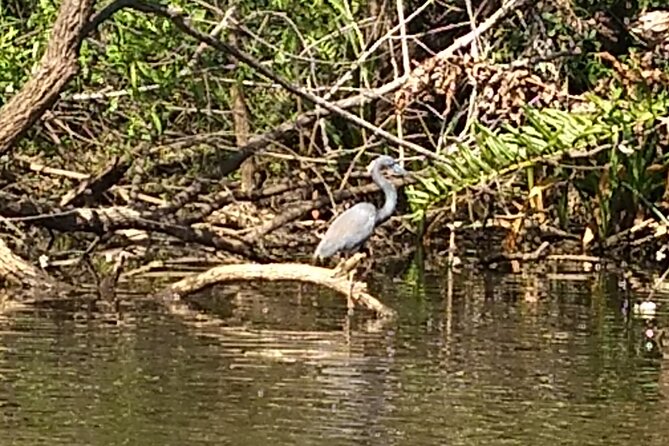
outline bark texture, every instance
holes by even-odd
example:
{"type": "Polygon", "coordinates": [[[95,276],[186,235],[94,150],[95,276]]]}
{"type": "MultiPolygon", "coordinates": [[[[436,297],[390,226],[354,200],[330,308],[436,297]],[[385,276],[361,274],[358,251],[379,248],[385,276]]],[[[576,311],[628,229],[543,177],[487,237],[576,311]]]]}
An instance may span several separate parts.
{"type": "Polygon", "coordinates": [[[78,56],[84,29],[88,23],[92,10],[94,0],[63,0],[61,7],[50,36],[49,43],[36,71],[19,92],[8,101],[0,110],[0,155],[9,152],[20,137],[55,103],[64,87],[78,73],[78,56]]]}

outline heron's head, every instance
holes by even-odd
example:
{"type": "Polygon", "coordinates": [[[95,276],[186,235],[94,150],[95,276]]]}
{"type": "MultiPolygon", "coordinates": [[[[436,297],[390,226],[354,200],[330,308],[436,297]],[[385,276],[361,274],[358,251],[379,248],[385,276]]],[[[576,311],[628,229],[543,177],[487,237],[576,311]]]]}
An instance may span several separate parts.
{"type": "Polygon", "coordinates": [[[387,155],[381,155],[373,161],[367,166],[367,170],[370,174],[374,168],[375,169],[382,170],[386,168],[390,169],[394,174],[399,175],[406,175],[407,171],[393,158],[387,155]]]}

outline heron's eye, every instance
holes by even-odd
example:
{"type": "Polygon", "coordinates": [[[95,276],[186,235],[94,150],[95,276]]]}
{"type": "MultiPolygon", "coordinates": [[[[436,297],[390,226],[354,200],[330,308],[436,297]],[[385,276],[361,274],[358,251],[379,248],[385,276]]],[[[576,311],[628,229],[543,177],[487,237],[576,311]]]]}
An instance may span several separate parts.
{"type": "Polygon", "coordinates": [[[394,173],[400,175],[404,175],[407,173],[405,169],[401,167],[402,166],[396,163],[392,165],[392,169],[394,173]]]}

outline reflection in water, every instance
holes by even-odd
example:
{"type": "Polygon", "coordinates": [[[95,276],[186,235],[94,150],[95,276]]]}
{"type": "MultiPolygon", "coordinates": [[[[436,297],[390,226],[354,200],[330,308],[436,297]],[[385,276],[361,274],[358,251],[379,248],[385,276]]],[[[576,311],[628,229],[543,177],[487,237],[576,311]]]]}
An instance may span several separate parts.
{"type": "Polygon", "coordinates": [[[52,444],[217,444],[244,445],[287,444],[410,444],[487,445],[491,444],[630,445],[664,445],[669,434],[669,374],[660,343],[652,356],[644,347],[650,328],[657,337],[666,318],[662,311],[662,296],[654,296],[659,305],[652,323],[620,311],[626,297],[614,278],[569,277],[551,278],[495,275],[447,274],[426,276],[419,287],[379,276],[372,286],[384,301],[400,311],[400,320],[387,325],[376,324],[361,313],[347,320],[343,299],[316,288],[294,284],[234,285],[211,289],[192,302],[194,306],[225,319],[226,327],[213,335],[200,333],[146,301],[129,301],[117,325],[97,313],[87,315],[73,305],[14,313],[0,320],[0,437],[15,445],[52,444]]]}

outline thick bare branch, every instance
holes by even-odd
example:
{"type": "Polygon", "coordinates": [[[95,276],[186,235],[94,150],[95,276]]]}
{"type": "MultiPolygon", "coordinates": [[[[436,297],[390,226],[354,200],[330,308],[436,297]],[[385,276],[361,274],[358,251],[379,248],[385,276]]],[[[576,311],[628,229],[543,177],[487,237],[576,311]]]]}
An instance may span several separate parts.
{"type": "Polygon", "coordinates": [[[246,264],[224,265],[216,267],[204,272],[184,279],[171,285],[162,293],[165,298],[177,300],[184,296],[221,282],[246,280],[291,281],[308,282],[326,287],[346,296],[350,293],[353,301],[363,305],[383,318],[391,318],[395,316],[395,311],[386,306],[367,292],[365,284],[358,282],[351,283],[347,279],[339,277],[333,277],[334,270],[303,264],[290,263],[286,264],[246,264]]]}
{"type": "Polygon", "coordinates": [[[248,244],[232,237],[223,237],[211,231],[182,225],[177,222],[167,222],[162,214],[145,213],[123,206],[92,208],[83,208],[60,211],[36,204],[7,193],[0,192],[0,214],[11,219],[15,219],[50,229],[67,232],[81,231],[102,234],[124,229],[136,229],[148,231],[154,231],[173,236],[185,242],[190,242],[212,247],[255,260],[260,260],[259,256],[255,254],[248,244]]]}

